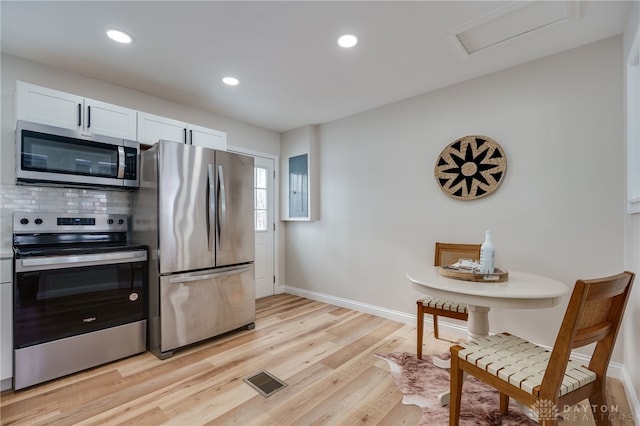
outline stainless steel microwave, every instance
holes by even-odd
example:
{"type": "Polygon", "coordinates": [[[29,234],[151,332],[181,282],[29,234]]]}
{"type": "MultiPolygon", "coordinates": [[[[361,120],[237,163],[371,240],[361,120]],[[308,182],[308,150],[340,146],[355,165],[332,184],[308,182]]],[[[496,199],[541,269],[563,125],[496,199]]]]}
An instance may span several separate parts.
{"type": "Polygon", "coordinates": [[[16,175],[18,184],[47,183],[65,186],[98,187],[117,187],[125,189],[139,188],[139,160],[140,144],[136,141],[99,135],[85,136],[78,131],[17,120],[16,133],[16,175]]]}

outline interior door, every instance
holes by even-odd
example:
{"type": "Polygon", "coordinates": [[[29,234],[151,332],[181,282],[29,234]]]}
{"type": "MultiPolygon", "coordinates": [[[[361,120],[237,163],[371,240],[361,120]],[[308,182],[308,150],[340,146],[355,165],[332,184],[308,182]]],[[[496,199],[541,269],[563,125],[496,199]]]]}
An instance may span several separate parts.
{"type": "Polygon", "coordinates": [[[261,157],[255,157],[255,176],[254,189],[255,203],[254,207],[255,255],[256,298],[266,297],[275,294],[274,251],[274,180],[274,160],[261,157]]]}

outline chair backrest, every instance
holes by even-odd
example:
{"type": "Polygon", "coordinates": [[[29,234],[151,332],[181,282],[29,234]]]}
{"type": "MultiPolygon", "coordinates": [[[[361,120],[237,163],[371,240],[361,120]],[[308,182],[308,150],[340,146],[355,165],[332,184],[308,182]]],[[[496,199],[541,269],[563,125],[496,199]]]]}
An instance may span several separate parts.
{"type": "Polygon", "coordinates": [[[599,379],[604,379],[628,299],[635,276],[633,272],[624,272],[616,275],[598,279],[584,280],[578,280],[575,285],[555,342],[549,362],[540,389],[540,398],[552,400],[554,396],[558,394],[572,349],[584,346],[596,342],[595,347],[588,368],[595,373],[599,379]]]}
{"type": "Polygon", "coordinates": [[[434,266],[450,265],[463,258],[475,260],[479,260],[481,244],[460,244],[436,242],[435,245],[435,253],[434,266]]]}

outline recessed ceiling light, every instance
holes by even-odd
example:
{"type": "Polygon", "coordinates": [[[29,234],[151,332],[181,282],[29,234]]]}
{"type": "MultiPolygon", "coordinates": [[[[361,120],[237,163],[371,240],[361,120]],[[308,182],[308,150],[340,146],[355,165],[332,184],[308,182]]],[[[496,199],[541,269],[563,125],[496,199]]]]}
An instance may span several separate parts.
{"type": "Polygon", "coordinates": [[[351,34],[345,34],[338,39],[338,43],[341,47],[348,48],[355,46],[357,44],[358,40],[356,36],[351,34]]]}
{"type": "Polygon", "coordinates": [[[125,44],[129,44],[133,41],[132,37],[121,31],[112,29],[107,31],[107,33],[108,37],[115,41],[119,43],[125,44]]]}
{"type": "Polygon", "coordinates": [[[225,77],[222,79],[223,83],[224,83],[231,86],[235,86],[239,84],[239,80],[237,78],[231,77],[227,76],[229,77],[225,77]]]}

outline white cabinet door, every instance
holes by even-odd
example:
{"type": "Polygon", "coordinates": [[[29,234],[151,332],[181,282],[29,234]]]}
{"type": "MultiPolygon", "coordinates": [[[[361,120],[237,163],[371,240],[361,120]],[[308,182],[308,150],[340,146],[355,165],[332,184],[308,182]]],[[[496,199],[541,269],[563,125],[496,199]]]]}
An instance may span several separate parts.
{"type": "Polygon", "coordinates": [[[54,126],[79,131],[85,134],[97,134],[133,140],[137,140],[137,125],[136,120],[137,112],[134,110],[94,100],[63,92],[18,81],[16,88],[16,119],[54,126]]]}
{"type": "Polygon", "coordinates": [[[167,140],[185,143],[187,124],[183,122],[142,112],[138,112],[138,141],[143,144],[152,145],[156,143],[160,140],[167,140]]]}
{"type": "Polygon", "coordinates": [[[227,145],[225,132],[220,131],[186,123],[181,121],[142,112],[138,112],[138,139],[142,144],[151,145],[155,144],[159,140],[168,140],[183,143],[189,143],[200,146],[222,150],[226,150],[227,145]]]}
{"type": "Polygon", "coordinates": [[[16,119],[60,127],[75,130],[82,130],[82,112],[83,98],[79,96],[74,95],[18,81],[16,87],[16,119]]]}
{"type": "Polygon", "coordinates": [[[137,111],[119,106],[110,104],[95,100],[84,98],[84,133],[97,134],[132,140],[137,140],[137,111]]]}
{"type": "Polygon", "coordinates": [[[188,130],[190,143],[193,145],[201,146],[214,149],[223,150],[227,150],[227,136],[225,132],[194,125],[189,125],[188,130]]]}
{"type": "Polygon", "coordinates": [[[0,381],[13,377],[13,344],[12,327],[13,323],[12,312],[13,305],[12,300],[12,260],[8,259],[2,259],[0,265],[0,381]]]}

